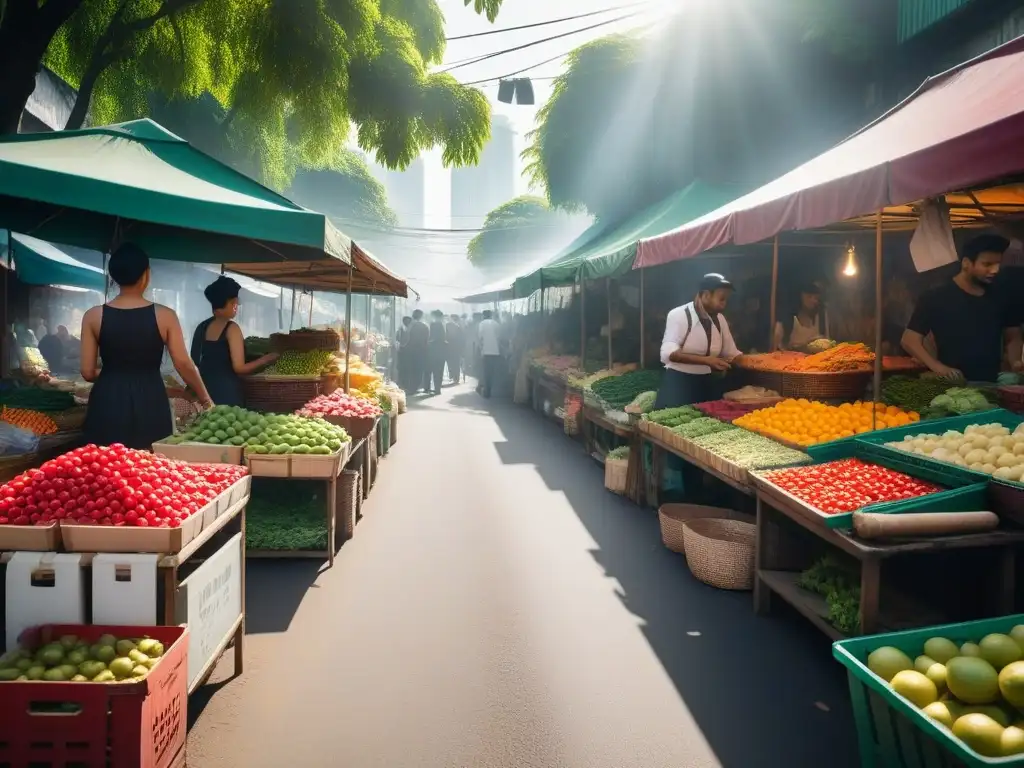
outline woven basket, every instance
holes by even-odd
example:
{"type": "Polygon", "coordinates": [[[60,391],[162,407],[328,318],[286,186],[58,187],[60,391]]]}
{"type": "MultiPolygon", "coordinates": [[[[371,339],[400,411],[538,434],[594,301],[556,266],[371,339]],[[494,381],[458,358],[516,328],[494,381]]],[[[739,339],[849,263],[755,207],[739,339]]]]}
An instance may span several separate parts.
{"type": "Polygon", "coordinates": [[[78,406],[62,411],[50,414],[60,432],[80,430],[84,424],[87,411],[87,407],[83,406],[78,406]]]}
{"type": "Polygon", "coordinates": [[[341,338],[335,331],[313,331],[311,332],[293,332],[288,334],[276,333],[270,335],[270,340],[273,350],[277,352],[292,351],[314,351],[318,350],[339,351],[341,338]]]}
{"type": "Polygon", "coordinates": [[[854,400],[861,399],[872,376],[871,372],[855,371],[851,372],[813,373],[803,373],[787,372],[782,374],[780,394],[785,397],[792,398],[854,400]]]}
{"type": "Polygon", "coordinates": [[[708,518],[689,521],[683,525],[683,542],[688,565],[693,575],[706,584],[720,589],[733,590],[751,590],[753,585],[755,556],[756,526],[750,523],[727,519],[708,518]]]}
{"type": "Polygon", "coordinates": [[[626,493],[629,463],[628,459],[606,459],[605,464],[605,474],[604,483],[607,490],[620,495],[626,493]]]}
{"type": "Polygon", "coordinates": [[[358,440],[363,439],[370,435],[376,428],[377,418],[354,418],[342,416],[333,416],[329,415],[322,417],[328,422],[344,428],[349,435],[354,440],[358,440]]]}
{"type": "Polygon", "coordinates": [[[693,520],[716,519],[737,520],[742,522],[754,524],[755,520],[754,516],[729,509],[689,504],[664,504],[659,509],[659,518],[663,541],[667,548],[681,554],[685,554],[683,526],[693,520]]]}
{"type": "Polygon", "coordinates": [[[242,379],[247,408],[258,411],[278,413],[291,413],[305,406],[305,404],[322,393],[323,382],[321,378],[308,377],[278,378],[267,378],[256,376],[247,376],[242,379]]]}
{"type": "Polygon", "coordinates": [[[344,542],[352,538],[358,518],[358,497],[361,497],[361,480],[359,470],[342,470],[338,478],[337,487],[336,509],[340,519],[338,527],[339,534],[344,542]]]}

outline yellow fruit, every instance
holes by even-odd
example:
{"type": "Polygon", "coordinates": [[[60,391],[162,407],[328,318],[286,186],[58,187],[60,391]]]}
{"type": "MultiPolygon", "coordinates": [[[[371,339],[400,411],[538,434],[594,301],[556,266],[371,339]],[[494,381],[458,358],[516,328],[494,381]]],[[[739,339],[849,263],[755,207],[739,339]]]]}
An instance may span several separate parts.
{"type": "Polygon", "coordinates": [[[914,670],[904,670],[897,673],[893,678],[890,684],[895,691],[918,707],[923,708],[937,701],[938,697],[938,691],[936,685],[926,676],[914,670]]]}
{"type": "Polygon", "coordinates": [[[960,716],[967,714],[981,714],[989,717],[998,723],[1001,727],[1006,727],[1010,725],[1010,718],[1006,711],[997,705],[992,704],[988,705],[981,705],[966,707],[961,707],[960,716]]]}
{"type": "Polygon", "coordinates": [[[953,734],[981,756],[996,757],[1000,755],[1002,750],[1001,740],[1004,731],[1003,727],[991,718],[985,715],[976,713],[970,713],[962,716],[956,720],[952,728],[953,734]]]}
{"type": "Polygon", "coordinates": [[[968,657],[981,657],[980,647],[976,644],[972,642],[965,642],[960,649],[960,655],[968,657]]]}
{"type": "Polygon", "coordinates": [[[1009,664],[1021,659],[1022,654],[1020,646],[1009,636],[1004,634],[994,633],[986,636],[979,643],[981,657],[990,663],[998,671],[1009,664]]]}
{"type": "Polygon", "coordinates": [[[1016,661],[1005,666],[1000,672],[998,678],[999,689],[1006,701],[1015,707],[1024,708],[1024,661],[1016,661]]]}
{"type": "Polygon", "coordinates": [[[949,690],[957,699],[968,704],[987,704],[995,701],[999,693],[998,676],[994,668],[984,659],[963,656],[952,659],[946,666],[946,683],[949,690]]]}
{"type": "Polygon", "coordinates": [[[1012,726],[1005,729],[1002,734],[1000,742],[1000,756],[1006,756],[1024,754],[1024,729],[1016,726],[1012,726]]]}
{"type": "Polygon", "coordinates": [[[941,664],[946,664],[951,659],[957,656],[960,652],[955,643],[943,637],[934,637],[925,642],[923,650],[924,654],[941,664]]]}
{"type": "Polygon", "coordinates": [[[1012,628],[1008,634],[1021,648],[1024,654],[1024,624],[1020,625],[1017,625],[1012,628]]]}
{"type": "Polygon", "coordinates": [[[949,702],[936,701],[924,707],[922,711],[930,718],[951,729],[959,714],[951,707],[949,702]]]}
{"type": "Polygon", "coordinates": [[[937,663],[934,659],[926,655],[919,655],[914,661],[914,666],[915,670],[923,674],[926,674],[928,670],[933,664],[937,663]]]}
{"type": "Polygon", "coordinates": [[[913,670],[914,666],[909,657],[899,649],[889,646],[883,646],[870,653],[867,660],[868,668],[875,674],[887,682],[891,682],[897,673],[906,670],[913,670]]]}
{"type": "Polygon", "coordinates": [[[947,671],[945,666],[936,662],[930,666],[925,673],[926,677],[934,683],[938,691],[942,694],[947,688],[946,680],[947,676],[947,671]]]}

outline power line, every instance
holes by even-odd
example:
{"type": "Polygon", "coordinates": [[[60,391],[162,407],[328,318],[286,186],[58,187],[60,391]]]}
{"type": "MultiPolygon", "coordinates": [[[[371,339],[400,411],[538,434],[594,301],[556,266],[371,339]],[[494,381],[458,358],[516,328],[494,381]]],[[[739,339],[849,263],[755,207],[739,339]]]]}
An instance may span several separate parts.
{"type": "Polygon", "coordinates": [[[455,41],[535,28],[588,18],[615,11],[624,10],[649,4],[652,0],[641,0],[641,2],[631,3],[561,18],[511,27],[457,36],[447,37],[446,41],[455,41]]]}
{"type": "Polygon", "coordinates": [[[549,42],[623,21],[642,14],[639,12],[634,12],[588,26],[555,35],[518,46],[455,62],[451,65],[439,71],[438,74],[450,72],[457,69],[504,55],[549,42]]]}
{"type": "MultiPolygon", "coordinates": [[[[462,84],[467,86],[478,85],[507,79],[544,65],[549,64],[562,59],[569,55],[569,51],[534,64],[503,75],[497,78],[491,78],[468,82],[462,84]]],[[[553,80],[558,78],[553,77],[551,78],[544,78],[553,80]]],[[[543,78],[533,78],[539,80],[543,78]]]]}

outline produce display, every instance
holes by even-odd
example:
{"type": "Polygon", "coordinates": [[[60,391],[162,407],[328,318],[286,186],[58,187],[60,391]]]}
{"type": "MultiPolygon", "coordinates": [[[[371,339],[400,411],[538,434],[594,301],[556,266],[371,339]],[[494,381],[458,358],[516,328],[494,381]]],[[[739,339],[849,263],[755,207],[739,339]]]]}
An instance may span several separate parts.
{"type": "Polygon", "coordinates": [[[803,453],[782,445],[775,441],[752,432],[740,429],[730,429],[695,438],[692,442],[708,451],[742,468],[750,470],[760,470],[806,463],[810,462],[810,457],[803,453]]]}
{"type": "Polygon", "coordinates": [[[962,432],[950,429],[942,434],[930,433],[906,436],[902,441],[887,442],[885,446],[902,452],[926,456],[937,461],[946,462],[990,475],[1001,480],[1020,482],[1024,477],[1024,424],[1018,425],[1012,433],[1007,427],[995,423],[969,426],[962,432]]]}
{"type": "Polygon", "coordinates": [[[305,418],[292,415],[262,414],[234,406],[216,406],[205,413],[183,434],[167,438],[165,442],[172,444],[190,442],[244,446],[252,453],[271,454],[315,454],[324,455],[336,452],[350,439],[345,430],[318,418],[305,418]]]}
{"type": "Polygon", "coordinates": [[[644,415],[643,419],[667,428],[672,428],[704,416],[700,411],[691,406],[683,406],[652,411],[644,415]]]}
{"type": "Polygon", "coordinates": [[[43,412],[54,412],[68,410],[76,405],[73,395],[67,391],[43,389],[36,387],[19,387],[0,392],[0,405],[6,406],[10,408],[26,409],[43,412]]]}
{"type": "Polygon", "coordinates": [[[736,365],[741,368],[764,371],[777,372],[787,370],[788,366],[795,364],[807,357],[805,353],[785,351],[778,351],[769,353],[760,353],[744,355],[737,360],[736,365]]]}
{"type": "Polygon", "coordinates": [[[294,376],[319,376],[331,373],[339,373],[340,366],[333,352],[326,350],[296,351],[287,350],[282,353],[275,363],[264,370],[263,375],[294,376]]]}
{"type": "Polygon", "coordinates": [[[736,427],[713,418],[702,416],[693,419],[672,428],[672,432],[688,439],[694,439],[720,432],[736,430],[736,427]]]}
{"type": "Polygon", "coordinates": [[[159,662],[165,651],[163,643],[151,638],[118,638],[113,635],[103,635],[91,645],[74,635],[64,635],[59,640],[34,649],[19,649],[7,652],[0,659],[0,681],[91,682],[133,682],[143,679],[159,662]]]}
{"type": "Polygon", "coordinates": [[[804,347],[811,353],[817,353],[825,351],[837,346],[837,342],[833,340],[824,338],[820,338],[812,341],[804,347]]]}
{"type": "Polygon", "coordinates": [[[725,399],[694,404],[695,408],[710,417],[726,422],[732,422],[745,415],[761,408],[761,406],[746,405],[741,402],[725,399]]]}
{"type": "Polygon", "coordinates": [[[19,350],[20,364],[20,368],[22,372],[29,376],[35,376],[49,371],[49,366],[45,358],[37,347],[21,347],[19,350]]]}
{"type": "Polygon", "coordinates": [[[630,449],[629,446],[621,446],[609,451],[606,455],[606,460],[625,460],[629,458],[630,449]]]}
{"type": "Polygon", "coordinates": [[[27,409],[5,406],[0,407],[0,420],[12,425],[32,432],[37,435],[46,435],[56,433],[58,429],[57,425],[51,417],[41,412],[27,409]]]}
{"type": "Polygon", "coordinates": [[[340,389],[329,395],[321,395],[309,401],[303,408],[296,412],[297,416],[309,418],[333,416],[361,419],[380,417],[383,413],[382,408],[373,400],[356,397],[346,394],[340,389]]]}
{"type": "Polygon", "coordinates": [[[952,387],[933,399],[923,414],[928,418],[941,418],[958,415],[963,415],[991,410],[997,407],[995,402],[989,400],[985,393],[979,389],[971,387],[952,387]]]}
{"type": "Polygon", "coordinates": [[[789,364],[785,370],[797,372],[836,372],[862,370],[873,365],[875,357],[874,353],[865,345],[861,343],[842,343],[820,352],[806,356],[789,364]]]}
{"type": "Polygon", "coordinates": [[[777,391],[759,386],[748,385],[724,394],[723,398],[728,401],[742,403],[750,403],[765,400],[771,398],[779,399],[780,395],[777,391]]]}
{"type": "Polygon", "coordinates": [[[252,492],[246,511],[246,545],[249,550],[292,551],[312,550],[321,551],[327,549],[328,533],[324,510],[326,502],[324,485],[320,483],[298,483],[289,480],[255,477],[252,481],[252,492]]]}
{"type": "Polygon", "coordinates": [[[640,394],[628,405],[623,410],[628,413],[639,414],[648,413],[653,409],[657,399],[657,391],[648,391],[640,394]]]}
{"type": "Polygon", "coordinates": [[[959,645],[949,638],[938,636],[930,638],[915,650],[920,653],[913,660],[904,651],[892,646],[879,647],[868,655],[867,664],[870,671],[889,685],[892,690],[933,720],[951,731],[952,736],[983,757],[1000,757],[1024,754],[1024,625],[1016,625],[1007,634],[993,633],[959,645]]]}
{"type": "Polygon", "coordinates": [[[553,375],[560,375],[563,379],[572,376],[583,378],[586,374],[581,372],[581,361],[578,356],[550,355],[535,352],[531,354],[531,361],[534,366],[541,368],[546,372],[553,375]]]}
{"type": "Polygon", "coordinates": [[[205,507],[212,499],[246,474],[246,467],[232,465],[185,463],[115,444],[107,447],[88,445],[64,454],[16,477],[0,487],[0,525],[45,525],[55,521],[68,521],[76,524],[151,527],[180,527],[182,521],[205,507]]]}
{"type": "Polygon", "coordinates": [[[618,376],[610,376],[597,381],[591,386],[592,391],[614,409],[621,410],[642,393],[657,389],[661,382],[662,374],[660,370],[634,370],[618,376]]]}
{"type": "Polygon", "coordinates": [[[856,633],[859,628],[860,591],[859,576],[855,570],[845,567],[832,556],[825,556],[801,574],[796,584],[801,588],[825,598],[828,612],[826,617],[830,624],[843,633],[849,635],[856,633]]]}
{"type": "Polygon", "coordinates": [[[590,374],[573,371],[567,377],[567,385],[581,389],[590,389],[594,383],[610,376],[618,376],[637,369],[637,364],[623,365],[614,365],[611,369],[602,369],[590,374]]]}
{"type": "Polygon", "coordinates": [[[869,505],[919,497],[942,490],[939,486],[884,467],[857,459],[844,459],[815,465],[775,470],[765,473],[766,479],[821,513],[832,514],[855,511],[869,505]]]}
{"type": "Polygon", "coordinates": [[[949,382],[939,378],[916,377],[904,375],[895,375],[883,380],[881,387],[880,394],[882,401],[886,404],[921,413],[927,409],[935,398],[945,393],[950,387],[949,382]]]}
{"type": "Polygon", "coordinates": [[[274,351],[272,343],[269,338],[252,336],[244,338],[244,349],[247,358],[255,359],[261,357],[274,351]]]}
{"type": "Polygon", "coordinates": [[[873,420],[878,429],[908,425],[921,419],[917,412],[906,412],[893,406],[863,402],[833,406],[821,402],[802,399],[788,399],[773,406],[755,411],[733,421],[736,425],[788,443],[805,447],[869,432],[873,430],[873,420]]]}

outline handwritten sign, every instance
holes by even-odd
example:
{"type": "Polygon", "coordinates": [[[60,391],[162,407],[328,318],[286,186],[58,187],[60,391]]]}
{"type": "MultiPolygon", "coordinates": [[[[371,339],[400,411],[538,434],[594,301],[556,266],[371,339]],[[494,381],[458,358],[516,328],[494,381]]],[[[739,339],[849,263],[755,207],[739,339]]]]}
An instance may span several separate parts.
{"type": "Polygon", "coordinates": [[[193,685],[224,641],[226,636],[242,613],[242,536],[238,533],[179,585],[176,609],[178,623],[187,623],[191,634],[188,665],[189,687],[193,685]]]}

